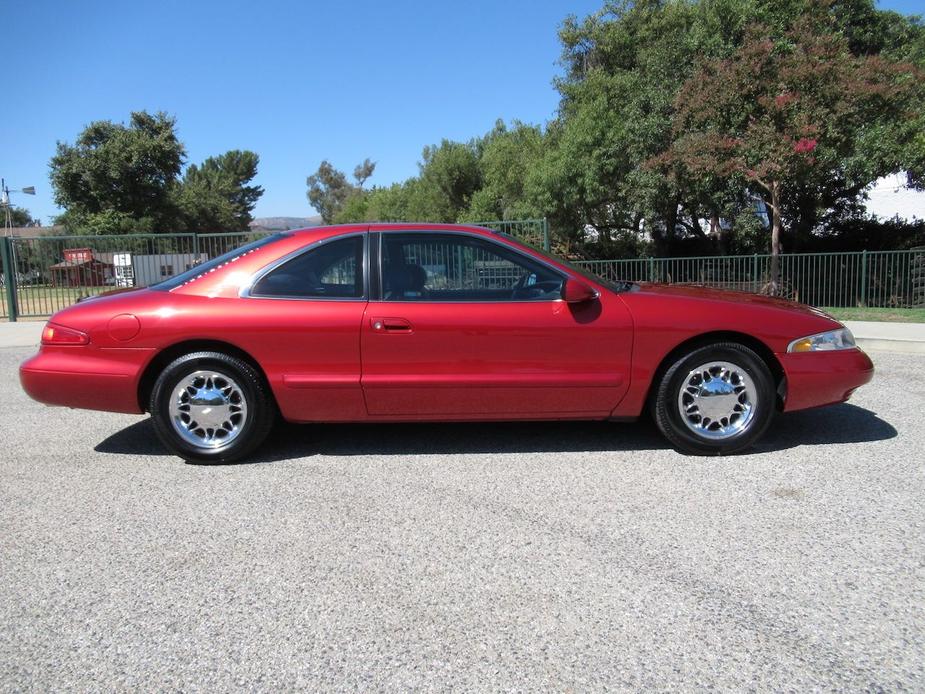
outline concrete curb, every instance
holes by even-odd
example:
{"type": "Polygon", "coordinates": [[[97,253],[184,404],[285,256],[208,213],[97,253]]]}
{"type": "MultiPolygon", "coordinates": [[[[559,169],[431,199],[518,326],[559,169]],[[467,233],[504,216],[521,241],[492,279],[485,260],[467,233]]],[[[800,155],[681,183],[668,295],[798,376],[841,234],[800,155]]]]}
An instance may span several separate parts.
{"type": "Polygon", "coordinates": [[[873,351],[885,351],[905,353],[925,354],[925,323],[900,323],[865,321],[845,321],[845,325],[852,331],[859,346],[866,350],[873,351]]]}
{"type": "Polygon", "coordinates": [[[33,321],[8,322],[0,322],[0,348],[9,347],[38,347],[45,321],[33,321]]]}
{"type": "MultiPolygon", "coordinates": [[[[858,321],[847,321],[846,324],[855,336],[859,345],[865,350],[925,354],[925,324],[858,321]]],[[[23,321],[13,323],[0,321],[0,348],[9,347],[38,347],[45,321],[23,321]]]]}
{"type": "Polygon", "coordinates": [[[868,352],[875,352],[880,351],[913,354],[925,354],[925,343],[914,341],[868,338],[866,337],[862,338],[856,337],[856,341],[859,347],[868,352]]]}

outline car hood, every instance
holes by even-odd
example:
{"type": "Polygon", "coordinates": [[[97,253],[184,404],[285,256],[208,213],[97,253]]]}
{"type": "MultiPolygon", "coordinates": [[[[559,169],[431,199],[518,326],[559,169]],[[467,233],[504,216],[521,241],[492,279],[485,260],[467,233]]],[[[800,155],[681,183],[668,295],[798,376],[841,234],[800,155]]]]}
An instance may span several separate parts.
{"type": "Polygon", "coordinates": [[[639,292],[662,296],[724,302],[742,305],[759,306],[784,310],[835,320],[832,316],[817,308],[804,304],[780,298],[752,293],[689,285],[672,285],[642,282],[637,284],[639,292]]]}

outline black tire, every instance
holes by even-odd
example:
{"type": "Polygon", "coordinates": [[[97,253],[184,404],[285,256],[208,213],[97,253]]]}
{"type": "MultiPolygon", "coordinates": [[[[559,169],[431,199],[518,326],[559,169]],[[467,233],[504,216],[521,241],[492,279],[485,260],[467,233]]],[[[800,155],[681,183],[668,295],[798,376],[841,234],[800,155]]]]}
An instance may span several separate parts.
{"type": "MultiPolygon", "coordinates": [[[[220,352],[204,351],[184,355],[171,362],[158,376],[151,393],[149,408],[157,435],[168,449],[189,462],[198,463],[228,463],[240,460],[251,454],[264,440],[275,422],[277,412],[275,402],[261,375],[247,362],[220,352]],[[235,397],[244,402],[243,414],[235,420],[235,435],[227,445],[216,440],[220,426],[214,429],[215,433],[212,444],[194,445],[178,432],[170,412],[171,400],[182,380],[191,378],[198,371],[210,371],[230,378],[236,386],[235,397]]],[[[194,432],[189,438],[195,438],[194,432]]]]}
{"type": "MultiPolygon", "coordinates": [[[[659,381],[652,404],[653,416],[659,429],[672,445],[681,452],[697,455],[727,455],[742,451],[753,445],[766,431],[776,414],[776,391],[772,374],[763,359],[752,350],[739,343],[723,342],[698,347],[683,355],[672,363],[659,381]],[[689,378],[701,366],[712,362],[725,362],[739,368],[755,387],[745,389],[750,394],[744,397],[753,406],[748,417],[737,413],[717,421],[695,414],[685,417],[681,411],[681,397],[691,399],[681,391],[690,385],[689,378]],[[710,436],[725,436],[719,429],[730,428],[729,422],[742,428],[719,439],[710,436]],[[706,421],[718,431],[708,431],[703,428],[706,421]]],[[[740,402],[740,395],[726,398],[726,402],[740,402]]],[[[743,379],[738,373],[733,379],[743,379]]]]}

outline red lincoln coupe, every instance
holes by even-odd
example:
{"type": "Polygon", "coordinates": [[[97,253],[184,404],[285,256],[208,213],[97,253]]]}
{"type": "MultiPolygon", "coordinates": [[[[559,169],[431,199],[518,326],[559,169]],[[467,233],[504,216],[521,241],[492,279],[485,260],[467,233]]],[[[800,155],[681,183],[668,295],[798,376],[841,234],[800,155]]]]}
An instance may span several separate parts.
{"type": "Polygon", "coordinates": [[[584,419],[632,420],[648,408],[667,439],[682,452],[726,455],[747,448],[764,433],[776,413],[842,402],[873,376],[873,365],[844,326],[822,312],[803,305],[762,296],[689,287],[606,282],[504,235],[483,228],[430,224],[367,224],[308,229],[269,236],[156,285],[87,299],[54,315],[45,328],[39,353],[21,366],[21,383],[30,396],[46,404],[129,413],[150,412],[163,443],[187,461],[226,462],[250,455],[268,434],[277,415],[294,422],[341,422],[584,419]]]}

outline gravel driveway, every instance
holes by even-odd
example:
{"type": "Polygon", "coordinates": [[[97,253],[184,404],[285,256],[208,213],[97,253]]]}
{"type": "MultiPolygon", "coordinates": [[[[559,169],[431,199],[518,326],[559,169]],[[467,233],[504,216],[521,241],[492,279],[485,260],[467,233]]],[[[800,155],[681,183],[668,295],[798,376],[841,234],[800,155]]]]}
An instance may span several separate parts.
{"type": "Polygon", "coordinates": [[[222,689],[617,689],[924,689],[925,685],[925,356],[874,354],[878,375],[850,404],[782,417],[759,451],[732,458],[688,458],[668,450],[651,425],[563,424],[281,427],[257,463],[220,467],[189,466],[162,451],[146,418],[46,408],[29,400],[19,388],[16,367],[30,350],[0,348],[0,690],[222,689]]]}

